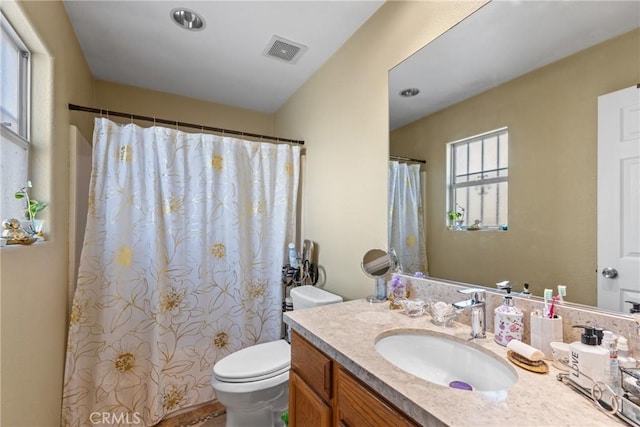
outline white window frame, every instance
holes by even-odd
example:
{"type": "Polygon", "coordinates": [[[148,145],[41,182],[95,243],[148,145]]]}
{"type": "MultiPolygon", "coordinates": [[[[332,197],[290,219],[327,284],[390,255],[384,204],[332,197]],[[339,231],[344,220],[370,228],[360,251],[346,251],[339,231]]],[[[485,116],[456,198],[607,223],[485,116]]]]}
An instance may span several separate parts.
{"type": "MultiPolygon", "coordinates": [[[[30,161],[31,155],[30,132],[31,88],[31,53],[22,39],[15,30],[3,13],[0,13],[0,25],[3,39],[7,38],[21,54],[18,66],[18,107],[17,128],[0,122],[0,144],[12,144],[25,151],[24,164],[16,166],[24,170],[24,184],[30,178],[30,161]]],[[[3,200],[13,196],[21,187],[13,188],[16,183],[11,184],[11,180],[6,176],[6,170],[0,171],[0,190],[3,194],[3,200]]],[[[20,215],[10,208],[3,214],[20,215]]],[[[13,161],[10,159],[3,159],[3,161],[13,161]]]]}
{"type": "MultiPolygon", "coordinates": [[[[455,197],[456,189],[481,185],[487,185],[503,183],[508,183],[509,168],[508,161],[506,167],[488,170],[484,169],[484,150],[482,154],[482,167],[480,172],[473,173],[473,175],[481,174],[480,178],[476,180],[456,183],[455,170],[456,172],[456,148],[462,145],[467,145],[496,136],[506,135],[507,139],[507,151],[508,149],[508,126],[497,129],[448,143],[447,148],[447,202],[446,204],[448,212],[459,211],[458,204],[455,197]],[[481,176],[487,172],[499,172],[498,177],[486,178],[481,176]]],[[[506,230],[502,224],[485,226],[481,223],[482,229],[489,230],[506,230]]],[[[463,229],[471,225],[468,217],[465,212],[463,229]]],[[[481,222],[485,220],[483,212],[481,222]]],[[[505,222],[504,226],[508,226],[508,222],[505,222]]]]}
{"type": "Polygon", "coordinates": [[[28,48],[3,14],[0,14],[0,24],[2,28],[3,36],[6,35],[13,44],[21,53],[21,59],[19,63],[20,70],[18,70],[19,80],[19,106],[18,129],[16,130],[2,123],[3,132],[5,129],[20,137],[20,141],[27,145],[26,149],[28,149],[29,140],[30,120],[29,114],[30,108],[30,82],[31,78],[30,61],[31,55],[28,48]]]}

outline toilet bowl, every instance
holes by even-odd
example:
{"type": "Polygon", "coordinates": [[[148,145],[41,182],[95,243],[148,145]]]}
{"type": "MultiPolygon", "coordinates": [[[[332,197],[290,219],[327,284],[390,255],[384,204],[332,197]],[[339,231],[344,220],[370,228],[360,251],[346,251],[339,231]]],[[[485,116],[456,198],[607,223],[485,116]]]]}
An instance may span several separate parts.
{"type": "Polygon", "coordinates": [[[252,426],[259,427],[284,426],[280,418],[281,413],[287,411],[288,397],[288,384],[290,364],[290,344],[283,340],[254,345],[243,349],[229,355],[219,361],[214,365],[212,383],[218,401],[226,407],[226,425],[236,427],[252,426]]]}
{"type": "MultiPolygon", "coordinates": [[[[266,427],[285,426],[280,417],[288,408],[288,385],[291,354],[289,342],[283,340],[277,340],[248,347],[226,356],[215,364],[213,369],[212,384],[217,399],[226,409],[226,427],[266,427]]],[[[294,310],[304,308],[341,302],[341,297],[308,285],[292,289],[291,296],[293,300],[294,310]]]]}

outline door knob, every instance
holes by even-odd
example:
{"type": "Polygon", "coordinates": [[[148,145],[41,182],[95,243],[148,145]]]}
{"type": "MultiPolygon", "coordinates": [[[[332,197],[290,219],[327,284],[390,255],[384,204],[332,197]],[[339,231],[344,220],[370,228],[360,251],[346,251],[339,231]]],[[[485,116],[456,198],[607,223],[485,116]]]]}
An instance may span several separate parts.
{"type": "Polygon", "coordinates": [[[601,273],[603,277],[611,279],[617,277],[618,275],[618,273],[616,269],[612,267],[606,267],[608,268],[604,268],[601,273]]]}

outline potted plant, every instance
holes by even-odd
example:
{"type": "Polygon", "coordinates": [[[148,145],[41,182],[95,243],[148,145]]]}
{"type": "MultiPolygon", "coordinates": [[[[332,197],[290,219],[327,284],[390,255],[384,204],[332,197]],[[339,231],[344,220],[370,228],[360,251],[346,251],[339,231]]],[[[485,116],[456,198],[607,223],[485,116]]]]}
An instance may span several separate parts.
{"type": "Polygon", "coordinates": [[[452,227],[456,226],[455,227],[455,229],[461,229],[464,221],[464,213],[465,209],[460,206],[460,205],[456,203],[456,210],[454,211],[449,211],[447,214],[452,223],[452,227]]]}
{"type": "Polygon", "coordinates": [[[36,216],[46,208],[49,204],[30,198],[28,189],[33,187],[31,181],[27,181],[26,185],[16,192],[14,196],[17,199],[25,199],[25,210],[24,208],[25,217],[28,221],[28,224],[24,230],[33,235],[40,234],[42,231],[42,220],[37,220],[36,216]]]}

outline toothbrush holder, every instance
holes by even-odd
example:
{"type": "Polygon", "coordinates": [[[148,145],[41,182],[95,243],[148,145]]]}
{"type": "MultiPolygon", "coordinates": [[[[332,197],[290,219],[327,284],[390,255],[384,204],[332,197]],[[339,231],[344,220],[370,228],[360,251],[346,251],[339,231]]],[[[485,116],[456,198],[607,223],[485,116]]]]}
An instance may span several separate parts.
{"type": "Polygon", "coordinates": [[[550,344],[552,342],[563,342],[563,332],[562,317],[558,316],[551,318],[541,316],[536,313],[531,313],[530,321],[531,345],[544,353],[547,360],[552,360],[553,354],[550,344]]]}

